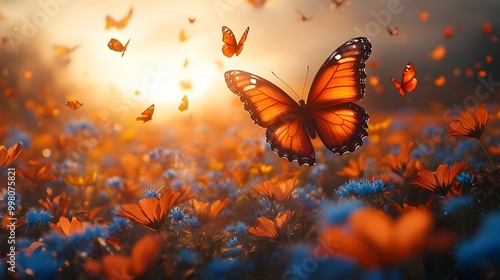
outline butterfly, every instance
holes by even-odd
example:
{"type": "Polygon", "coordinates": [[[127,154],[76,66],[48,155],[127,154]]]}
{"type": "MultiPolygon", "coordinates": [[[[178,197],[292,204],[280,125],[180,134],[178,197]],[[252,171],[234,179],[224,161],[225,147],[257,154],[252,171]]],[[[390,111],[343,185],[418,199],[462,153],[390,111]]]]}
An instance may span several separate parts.
{"type": "Polygon", "coordinates": [[[397,36],[399,34],[399,30],[398,27],[392,28],[392,29],[388,26],[387,25],[387,30],[390,35],[393,36],[397,36]]]}
{"type": "Polygon", "coordinates": [[[181,81],[180,80],[180,85],[182,90],[188,90],[192,89],[192,84],[190,79],[185,80],[181,81]]]}
{"type": "Polygon", "coordinates": [[[196,18],[188,18],[189,23],[193,24],[195,22],[196,18]]]}
{"type": "Polygon", "coordinates": [[[406,96],[406,92],[411,92],[415,89],[417,85],[416,73],[413,65],[410,61],[406,66],[403,72],[402,79],[401,83],[397,82],[392,76],[391,81],[396,88],[402,96],[406,96]]]}
{"type": "Polygon", "coordinates": [[[146,110],[141,113],[141,116],[136,118],[136,121],[143,121],[143,123],[145,123],[151,120],[154,110],[155,107],[153,103],[152,105],[147,108],[146,110]]]}
{"type": "Polygon", "coordinates": [[[186,41],[189,37],[190,36],[187,36],[184,30],[185,29],[181,29],[179,33],[179,38],[180,42],[182,42],[186,41]]]}
{"type": "Polygon", "coordinates": [[[312,19],[312,17],[306,17],[301,11],[297,11],[297,18],[302,21],[304,22],[308,21],[312,19]]]}
{"type": "Polygon", "coordinates": [[[126,27],[132,15],[133,10],[131,7],[130,9],[127,15],[126,15],[119,21],[115,21],[112,17],[108,16],[106,16],[106,29],[110,29],[110,28],[114,27],[118,29],[122,29],[126,27]]]}
{"type": "Polygon", "coordinates": [[[249,27],[245,30],[238,43],[236,43],[236,39],[233,32],[226,26],[222,26],[222,32],[223,36],[222,40],[225,44],[223,45],[222,50],[223,54],[227,57],[231,57],[236,54],[237,57],[241,52],[242,51],[249,31],[249,27]]]}
{"type": "Polygon", "coordinates": [[[83,104],[84,103],[80,103],[80,102],[76,100],[74,101],[69,101],[65,103],[67,104],[64,104],[70,108],[70,109],[75,110],[79,109],[83,104]]]}
{"type": "Polygon", "coordinates": [[[314,149],[310,138],[315,139],[318,135],[325,147],[334,153],[341,154],[354,151],[358,147],[362,145],[362,139],[368,135],[367,131],[369,116],[362,107],[353,103],[363,98],[365,91],[366,83],[365,62],[371,53],[372,45],[366,37],[358,37],[345,42],[330,55],[319,69],[312,83],[307,99],[297,102],[276,85],[256,75],[238,70],[230,70],[225,73],[225,80],[229,89],[240,97],[245,109],[257,125],[267,128],[266,137],[273,151],[290,162],[296,160],[301,165],[314,165],[316,161],[314,149]]]}
{"type": "Polygon", "coordinates": [[[331,2],[330,9],[335,9],[340,7],[345,4],[349,4],[349,0],[332,0],[331,2]]]}
{"type": "Polygon", "coordinates": [[[188,99],[186,95],[184,95],[182,99],[182,103],[179,105],[178,110],[180,110],[182,112],[188,109],[188,103],[189,105],[188,99]]]}
{"type": "Polygon", "coordinates": [[[118,40],[114,38],[113,38],[109,41],[108,46],[109,48],[114,51],[118,52],[122,52],[122,58],[127,48],[127,47],[130,41],[130,38],[125,45],[121,45],[123,44],[118,40]]]}

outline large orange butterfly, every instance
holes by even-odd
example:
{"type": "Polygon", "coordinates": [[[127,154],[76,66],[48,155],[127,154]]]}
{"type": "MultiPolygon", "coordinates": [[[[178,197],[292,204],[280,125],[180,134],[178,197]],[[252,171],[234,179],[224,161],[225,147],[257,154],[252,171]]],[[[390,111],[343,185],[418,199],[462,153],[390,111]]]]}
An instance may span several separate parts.
{"type": "Polygon", "coordinates": [[[301,165],[306,164],[310,166],[314,165],[316,161],[314,149],[310,138],[315,139],[317,134],[328,149],[337,154],[342,154],[353,151],[362,144],[362,139],[367,136],[368,121],[369,117],[363,108],[353,103],[363,98],[365,91],[366,83],[365,62],[370,55],[372,46],[367,38],[361,37],[349,40],[334,51],[327,59],[321,67],[312,82],[307,101],[301,100],[297,102],[276,85],[260,77],[250,73],[238,70],[232,70],[225,73],[225,78],[228,88],[240,97],[245,109],[257,125],[267,128],[266,134],[267,140],[273,151],[290,162],[296,160],[301,165]]]}
{"type": "Polygon", "coordinates": [[[141,116],[136,118],[136,121],[143,121],[143,123],[147,123],[146,122],[151,120],[152,118],[153,113],[155,108],[154,104],[153,104],[146,109],[146,110],[141,113],[141,116]]]}
{"type": "Polygon", "coordinates": [[[242,51],[249,31],[249,27],[245,30],[243,34],[238,43],[236,43],[236,39],[233,32],[226,26],[222,26],[222,32],[223,36],[222,40],[225,44],[223,45],[222,50],[223,54],[227,57],[231,57],[236,54],[237,57],[241,52],[242,51]]]}
{"type": "Polygon", "coordinates": [[[411,92],[416,88],[417,84],[416,73],[414,69],[413,65],[410,61],[406,66],[403,72],[401,84],[397,81],[392,76],[391,81],[396,88],[402,96],[406,96],[406,92],[411,92]]]}

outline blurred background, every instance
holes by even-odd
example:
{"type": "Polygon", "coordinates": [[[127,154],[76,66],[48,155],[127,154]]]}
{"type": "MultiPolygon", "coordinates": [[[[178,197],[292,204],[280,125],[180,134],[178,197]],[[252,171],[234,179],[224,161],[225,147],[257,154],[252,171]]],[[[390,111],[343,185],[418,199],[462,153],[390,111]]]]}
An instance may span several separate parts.
{"type": "Polygon", "coordinates": [[[49,124],[62,124],[69,118],[87,117],[96,120],[110,120],[115,129],[143,126],[134,119],[152,103],[156,106],[152,122],[144,125],[169,129],[172,125],[188,120],[219,121],[223,118],[234,124],[254,126],[237,98],[225,85],[223,73],[231,69],[246,70],[270,80],[291,94],[291,90],[271,74],[271,70],[301,95],[308,65],[310,69],[306,82],[304,98],[318,68],[339,45],[356,36],[367,36],[373,44],[373,51],[367,64],[367,89],[365,98],[359,102],[372,117],[370,124],[384,120],[376,114],[420,111],[434,114],[437,122],[447,123],[438,117],[450,109],[458,111],[457,104],[474,109],[478,100],[491,103],[499,100],[496,81],[500,81],[499,65],[500,51],[498,40],[500,2],[493,0],[474,1],[458,0],[431,1],[391,0],[356,1],[305,0],[203,0],[137,1],[119,0],[42,0],[38,1],[0,0],[0,64],[2,121],[11,124],[21,123],[43,129],[49,124]],[[246,28],[251,28],[241,55],[228,58],[222,55],[222,25],[231,27],[238,41],[246,28]],[[403,98],[389,81],[392,76],[400,80],[404,66],[413,61],[419,82],[416,90],[403,98]],[[109,49],[107,45],[112,37],[124,43],[131,39],[124,55],[109,49]],[[189,110],[182,112],[177,109],[184,94],[189,98],[189,110]],[[64,105],[69,100],[77,100],[85,105],[74,111],[64,105]],[[106,28],[107,16],[122,24],[106,28]],[[478,98],[476,90],[482,87],[478,98]]]}

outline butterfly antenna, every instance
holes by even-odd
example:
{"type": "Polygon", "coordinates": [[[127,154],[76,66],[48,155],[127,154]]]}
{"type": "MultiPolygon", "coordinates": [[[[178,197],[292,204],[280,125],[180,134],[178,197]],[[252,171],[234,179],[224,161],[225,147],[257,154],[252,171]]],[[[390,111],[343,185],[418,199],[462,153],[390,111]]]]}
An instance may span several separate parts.
{"type": "Polygon", "coordinates": [[[307,69],[305,78],[303,88],[302,94],[302,98],[303,100],[304,92],[305,92],[305,88],[306,84],[309,71],[309,66],[307,66],[307,69]]]}
{"type": "Polygon", "coordinates": [[[287,86],[292,90],[299,99],[301,99],[301,97],[295,92],[291,86],[290,86],[283,80],[279,77],[272,71],[271,72],[272,74],[287,86]]]}

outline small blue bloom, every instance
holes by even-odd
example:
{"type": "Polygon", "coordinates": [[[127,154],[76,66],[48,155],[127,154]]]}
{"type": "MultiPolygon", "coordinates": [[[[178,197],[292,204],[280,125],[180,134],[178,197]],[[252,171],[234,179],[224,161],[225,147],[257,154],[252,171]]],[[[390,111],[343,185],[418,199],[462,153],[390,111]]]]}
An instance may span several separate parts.
{"type": "Polygon", "coordinates": [[[242,222],[238,221],[234,224],[236,225],[228,225],[223,229],[226,231],[230,233],[235,233],[233,232],[240,233],[246,233],[246,232],[248,228],[249,227],[242,222]]]}
{"type": "Polygon", "coordinates": [[[148,154],[150,158],[162,163],[168,163],[166,162],[174,163],[180,158],[181,154],[180,150],[176,150],[166,149],[162,147],[158,147],[148,152],[148,154]]]}
{"type": "Polygon", "coordinates": [[[25,274],[28,269],[32,271],[35,276],[36,274],[36,279],[54,279],[56,275],[59,271],[59,267],[61,267],[64,265],[58,259],[53,257],[53,252],[49,250],[44,251],[42,250],[36,250],[28,257],[24,251],[19,252],[16,262],[19,268],[15,270],[22,274],[23,278],[32,278],[25,274]]]}
{"type": "Polygon", "coordinates": [[[199,256],[200,255],[196,252],[191,250],[192,249],[182,248],[180,252],[180,261],[184,262],[188,264],[194,264],[197,260],[199,256]]]}
{"type": "Polygon", "coordinates": [[[161,188],[157,190],[155,187],[151,187],[147,189],[145,189],[143,194],[143,198],[149,198],[151,197],[160,198],[159,192],[161,188]]]}
{"type": "Polygon", "coordinates": [[[200,228],[202,225],[198,218],[199,217],[189,217],[185,219],[185,220],[189,227],[194,228],[200,228]]]}
{"type": "Polygon", "coordinates": [[[229,240],[226,244],[226,246],[227,248],[232,247],[234,247],[238,245],[239,241],[238,237],[237,236],[233,236],[233,237],[229,239],[229,240]]]}
{"type": "Polygon", "coordinates": [[[125,218],[117,216],[113,213],[113,219],[112,223],[108,224],[107,227],[107,228],[109,235],[112,235],[120,230],[125,228],[126,227],[130,224],[129,220],[125,218]]]}
{"type": "Polygon", "coordinates": [[[320,174],[322,174],[326,172],[327,168],[325,164],[317,164],[317,165],[313,167],[310,173],[310,177],[312,180],[316,180],[320,174]]]}
{"type": "Polygon", "coordinates": [[[470,208],[475,205],[475,201],[469,196],[456,196],[449,200],[448,200],[447,204],[444,204],[442,208],[444,214],[448,214],[453,213],[460,209],[465,208],[470,208]]]}
{"type": "Polygon", "coordinates": [[[354,196],[358,198],[364,196],[383,192],[387,188],[384,182],[380,179],[376,179],[371,182],[366,179],[361,179],[357,180],[350,180],[346,183],[340,186],[336,191],[337,196],[341,197],[345,197],[354,196]]]}
{"type": "Polygon", "coordinates": [[[35,208],[32,208],[27,212],[26,221],[28,228],[31,227],[36,227],[40,225],[40,224],[44,225],[48,225],[48,224],[52,218],[52,215],[48,212],[44,210],[35,208]]]}
{"type": "Polygon", "coordinates": [[[6,146],[8,148],[18,143],[18,142],[22,142],[24,149],[26,149],[30,148],[31,142],[31,136],[17,127],[13,127],[9,129],[9,132],[7,137],[6,146]]]}
{"type": "Polygon", "coordinates": [[[97,127],[96,126],[93,122],[88,119],[83,118],[81,119],[72,119],[68,121],[67,122],[64,128],[65,133],[73,136],[80,132],[85,131],[91,132],[92,133],[97,131],[97,127]]]}
{"type": "Polygon", "coordinates": [[[242,279],[247,271],[253,268],[253,264],[249,263],[246,264],[241,262],[239,258],[232,258],[226,259],[214,258],[203,270],[201,274],[200,272],[201,279],[217,279],[221,280],[236,279],[242,279]]]}
{"type": "Polygon", "coordinates": [[[330,202],[331,203],[325,203],[322,208],[323,209],[323,213],[326,218],[327,222],[331,224],[340,224],[344,222],[349,216],[352,212],[362,207],[364,205],[360,201],[356,200],[342,200],[335,204],[330,202]]]}
{"type": "Polygon", "coordinates": [[[316,185],[308,184],[302,187],[296,187],[293,192],[293,200],[294,204],[298,207],[312,208],[316,208],[319,204],[322,196],[322,189],[317,187],[316,185]]]}
{"type": "Polygon", "coordinates": [[[123,185],[124,179],[118,176],[114,176],[106,179],[105,184],[105,185],[110,187],[114,189],[115,191],[119,191],[123,190],[123,185]]]}
{"type": "Polygon", "coordinates": [[[173,169],[169,168],[170,169],[166,169],[162,174],[162,178],[163,177],[166,179],[174,179],[179,176],[178,172],[173,169]]]}
{"type": "Polygon", "coordinates": [[[456,178],[457,181],[462,185],[471,185],[474,183],[475,179],[473,175],[469,172],[463,172],[459,174],[458,174],[456,178]]]}

